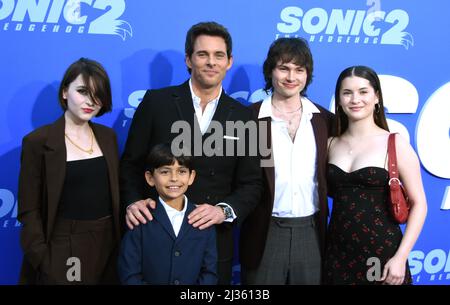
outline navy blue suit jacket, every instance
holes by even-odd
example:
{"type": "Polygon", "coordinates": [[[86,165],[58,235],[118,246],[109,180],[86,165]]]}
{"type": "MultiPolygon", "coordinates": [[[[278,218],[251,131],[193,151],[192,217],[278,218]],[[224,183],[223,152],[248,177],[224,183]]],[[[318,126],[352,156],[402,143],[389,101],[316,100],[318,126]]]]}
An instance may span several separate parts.
{"type": "Polygon", "coordinates": [[[162,204],[158,202],[155,210],[151,210],[154,220],[138,226],[126,233],[122,241],[120,254],[118,262],[118,271],[122,284],[143,284],[166,285],[170,284],[193,285],[197,284],[212,285],[217,284],[217,272],[216,268],[217,262],[216,234],[214,226],[203,230],[194,227],[187,222],[187,215],[196,208],[189,200],[184,219],[178,235],[176,236],[167,214],[162,204]]]}

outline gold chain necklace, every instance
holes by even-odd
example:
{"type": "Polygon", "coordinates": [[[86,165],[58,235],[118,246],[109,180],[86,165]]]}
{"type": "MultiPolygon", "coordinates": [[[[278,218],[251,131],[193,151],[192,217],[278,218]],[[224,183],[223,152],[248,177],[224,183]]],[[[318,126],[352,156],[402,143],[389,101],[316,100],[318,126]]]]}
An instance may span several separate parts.
{"type": "Polygon", "coordinates": [[[92,154],[94,152],[93,147],[93,138],[94,138],[92,129],[90,127],[90,131],[91,139],[90,147],[89,149],[85,149],[76,144],[68,135],[69,134],[65,133],[65,137],[67,138],[70,143],[80,150],[89,154],[92,154]]]}
{"type": "Polygon", "coordinates": [[[300,104],[299,108],[293,111],[284,111],[280,110],[272,101],[272,106],[278,111],[281,113],[286,114],[291,114],[297,112],[302,109],[302,105],[301,101],[300,104]]]}
{"type": "MultiPolygon", "coordinates": [[[[302,104],[300,101],[300,107],[297,109],[293,111],[288,111],[290,112],[280,110],[278,107],[277,108],[273,102],[272,101],[272,106],[279,112],[284,115],[288,114],[292,114],[297,112],[301,110],[302,110],[302,104]]],[[[293,115],[289,118],[286,117],[285,122],[286,120],[288,124],[290,127],[293,123],[293,121],[296,116],[297,115],[293,115]]]]}

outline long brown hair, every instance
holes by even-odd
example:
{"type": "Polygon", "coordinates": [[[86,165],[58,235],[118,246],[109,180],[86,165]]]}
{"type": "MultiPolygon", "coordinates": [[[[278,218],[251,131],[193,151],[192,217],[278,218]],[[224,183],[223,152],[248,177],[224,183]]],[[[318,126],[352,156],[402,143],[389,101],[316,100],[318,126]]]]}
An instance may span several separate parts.
{"type": "Polygon", "coordinates": [[[379,78],[376,72],[372,69],[366,66],[353,66],[348,68],[347,68],[341,72],[338,78],[335,89],[335,113],[336,115],[335,119],[336,135],[339,136],[345,132],[348,127],[348,118],[340,106],[340,92],[342,83],[345,78],[354,76],[363,78],[369,81],[370,84],[373,88],[378,97],[379,102],[378,104],[378,108],[373,112],[373,116],[375,124],[384,130],[389,131],[385,115],[381,86],[379,78]]]}

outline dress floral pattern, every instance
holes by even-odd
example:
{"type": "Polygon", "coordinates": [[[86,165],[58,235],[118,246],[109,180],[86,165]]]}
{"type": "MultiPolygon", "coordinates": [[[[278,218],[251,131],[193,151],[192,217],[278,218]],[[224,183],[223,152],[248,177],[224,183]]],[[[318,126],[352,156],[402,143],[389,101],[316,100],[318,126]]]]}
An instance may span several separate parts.
{"type": "MultiPolygon", "coordinates": [[[[328,229],[327,247],[325,257],[324,279],[326,284],[351,284],[355,285],[368,284],[380,284],[380,282],[368,280],[368,273],[373,274],[373,264],[367,264],[369,257],[379,258],[381,265],[381,274],[385,264],[396,252],[402,239],[402,233],[400,227],[391,217],[388,210],[388,173],[385,168],[375,167],[366,167],[347,173],[337,166],[329,163],[327,173],[329,194],[333,199],[332,213],[328,229]]],[[[411,284],[412,280],[408,264],[405,265],[406,270],[404,284],[411,284]]]]}

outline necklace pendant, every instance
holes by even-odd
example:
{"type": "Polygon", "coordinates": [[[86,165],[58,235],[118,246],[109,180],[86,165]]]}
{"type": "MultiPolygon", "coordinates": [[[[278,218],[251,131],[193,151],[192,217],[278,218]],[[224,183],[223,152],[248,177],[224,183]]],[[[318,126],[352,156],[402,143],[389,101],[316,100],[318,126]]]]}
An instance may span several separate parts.
{"type": "Polygon", "coordinates": [[[68,135],[69,134],[65,133],[65,136],[70,143],[77,148],[82,151],[91,155],[94,151],[93,147],[93,143],[94,135],[92,129],[90,129],[91,137],[91,142],[90,149],[85,149],[76,144],[68,135]]]}

